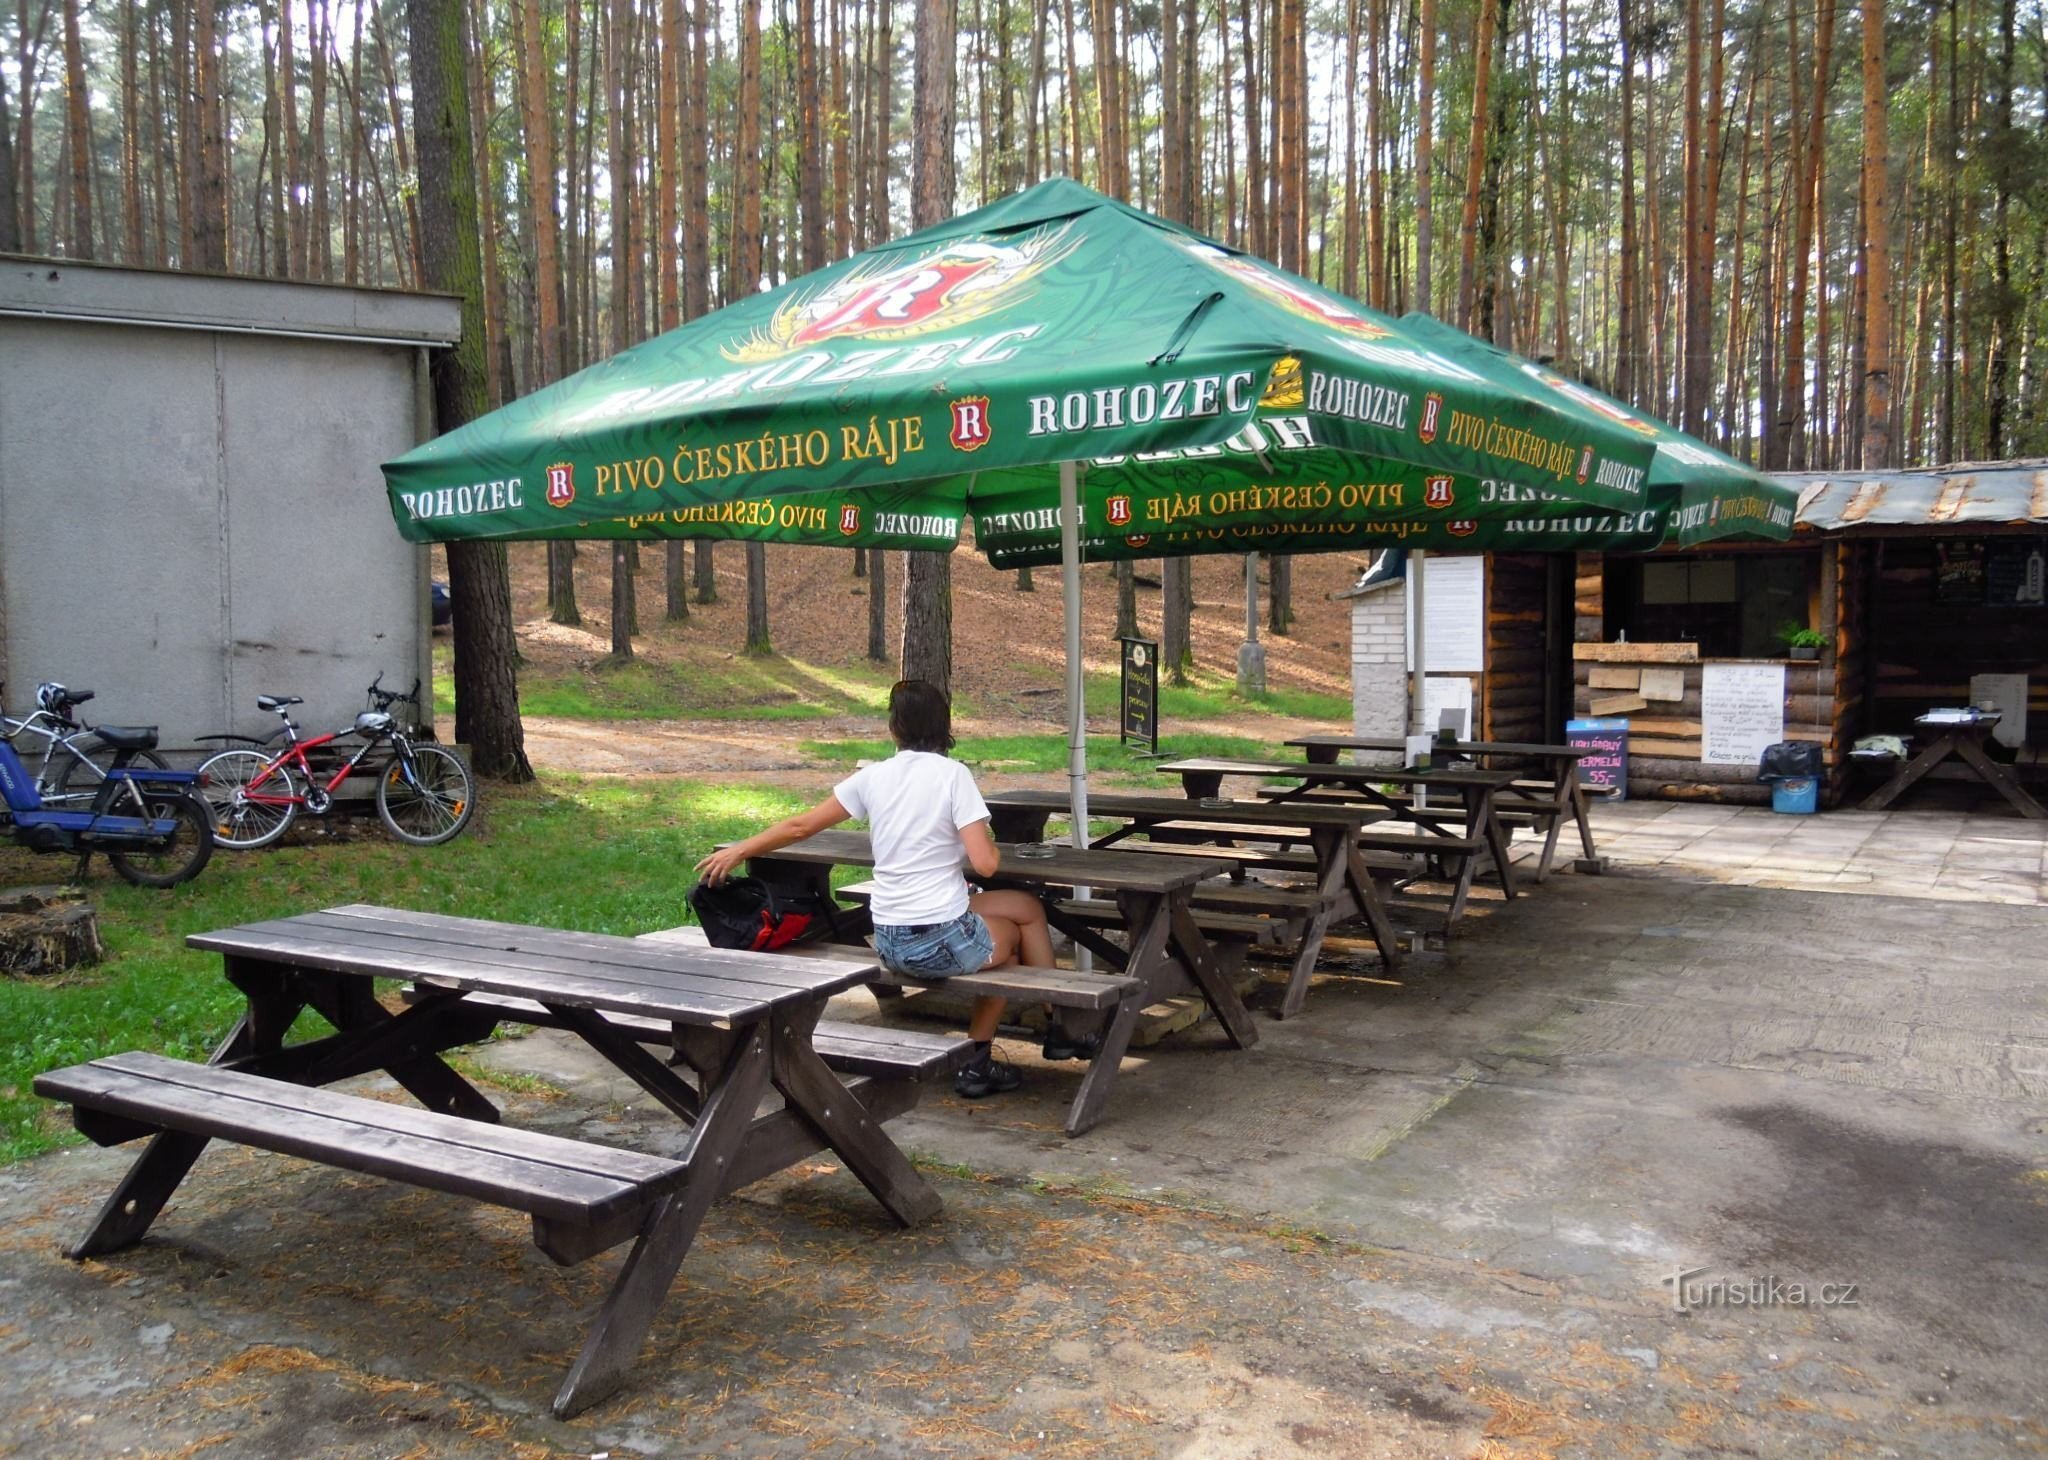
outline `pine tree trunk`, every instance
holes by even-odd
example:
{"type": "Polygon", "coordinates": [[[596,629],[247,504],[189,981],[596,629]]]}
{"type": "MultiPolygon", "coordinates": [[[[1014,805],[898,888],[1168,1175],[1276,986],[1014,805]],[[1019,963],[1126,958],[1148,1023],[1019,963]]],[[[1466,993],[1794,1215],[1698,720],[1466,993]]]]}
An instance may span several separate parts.
{"type": "Polygon", "coordinates": [[[868,596],[868,629],[867,658],[878,663],[888,663],[892,658],[887,624],[889,596],[887,588],[888,570],[888,554],[879,548],[871,548],[867,553],[869,573],[868,596]]]}
{"type": "Polygon", "coordinates": [[[299,122],[296,86],[297,70],[295,28],[292,0],[279,0],[279,36],[278,59],[282,128],[281,147],[283,192],[288,215],[287,258],[286,271],[289,277],[304,278],[307,272],[307,217],[299,195],[303,159],[299,145],[299,122]]]}
{"type": "MultiPolygon", "coordinates": [[[[429,0],[408,0],[414,118],[422,169],[446,185],[423,190],[420,247],[426,287],[462,297],[463,329],[459,346],[435,353],[432,369],[437,426],[452,431],[487,410],[480,244],[465,89],[466,7],[429,0]]],[[[451,597],[454,605],[456,740],[469,746],[473,769],[480,775],[514,781],[531,781],[517,699],[516,663],[506,551],[499,543],[461,542],[448,544],[451,597]]]]}
{"type": "Polygon", "coordinates": [[[1191,635],[1192,595],[1192,565],[1189,558],[1177,556],[1164,560],[1162,576],[1162,620],[1161,655],[1172,684],[1183,685],[1188,682],[1188,672],[1193,666],[1191,635]]]}
{"type": "Polygon", "coordinates": [[[1456,322],[1460,328],[1472,330],[1477,293],[1477,251],[1480,202],[1492,117],[1489,95],[1495,47],[1494,38],[1499,22],[1499,0],[1481,0],[1479,28],[1474,48],[1473,104],[1467,156],[1465,195],[1460,227],[1461,250],[1456,322]]]}
{"type": "MultiPolygon", "coordinates": [[[[953,144],[955,110],[954,39],[951,0],[917,0],[915,47],[913,149],[913,225],[922,229],[951,217],[954,191],[953,144]]],[[[903,602],[901,678],[926,681],[949,693],[951,680],[952,624],[950,552],[907,552],[903,602]]],[[[870,591],[880,594],[883,584],[878,571],[870,591]]]]}
{"type": "Polygon", "coordinates": [[[0,73],[0,252],[17,252],[22,250],[21,203],[14,143],[14,124],[10,114],[4,73],[0,73]]]}
{"type": "Polygon", "coordinates": [[[764,545],[757,541],[748,541],[744,546],[747,586],[745,652],[754,655],[767,655],[773,652],[770,638],[767,587],[767,564],[764,545]]]}
{"type": "Polygon", "coordinates": [[[89,91],[84,63],[78,0],[63,0],[63,22],[65,67],[66,135],[70,162],[71,220],[70,250],[73,257],[89,260],[95,258],[92,200],[89,171],[91,153],[89,91]]]}
{"type": "MultiPolygon", "coordinates": [[[[140,23],[137,0],[123,0],[120,33],[122,136],[121,140],[123,221],[122,258],[131,265],[141,266],[148,262],[142,201],[142,160],[137,30],[140,23]]],[[[7,122],[5,105],[0,103],[0,139],[5,137],[7,122]]],[[[8,156],[5,142],[0,140],[0,170],[6,166],[8,156]]],[[[0,216],[5,214],[4,194],[0,194],[0,216]]],[[[0,234],[6,226],[0,222],[0,234]]]]}
{"type": "Polygon", "coordinates": [[[1862,204],[1864,216],[1863,256],[1866,297],[1864,327],[1864,415],[1860,464],[1865,471],[1891,466],[1892,362],[1891,338],[1892,298],[1887,221],[1887,94],[1884,40],[1884,14],[1881,0],[1862,0],[1863,127],[1862,144],[1862,204]]]}
{"type": "Polygon", "coordinates": [[[2019,144],[2012,119],[2016,39],[2016,0],[2002,0],[1999,12],[2000,43],[1992,133],[1996,141],[1991,175],[1994,195],[1992,227],[1993,283],[1991,307],[1991,336],[1986,353],[1987,373],[1986,458],[2001,459],[2006,454],[2007,416],[2010,405],[2010,380],[2018,301],[2012,282],[2011,201],[2016,190],[2019,144]]]}
{"type": "Polygon", "coordinates": [[[1618,0],[1620,35],[1620,144],[1622,160],[1619,280],[1617,307],[1616,357],[1609,386],[1620,400],[1633,404],[1639,399],[1640,325],[1638,311],[1638,244],[1636,226],[1634,121],[1634,30],[1631,0],[1618,0]]]}
{"type": "MultiPolygon", "coordinates": [[[[1435,0],[1420,0],[1417,120],[1415,162],[1416,261],[1415,266],[1415,307],[1424,314],[1434,313],[1432,258],[1432,197],[1433,130],[1435,103],[1435,62],[1437,35],[1435,0]]],[[[1625,25],[1627,0],[1622,0],[1625,25]]]]}
{"type": "Polygon", "coordinates": [[[228,265],[226,176],[217,19],[214,0],[197,0],[194,10],[192,43],[194,52],[192,107],[196,136],[196,172],[192,180],[194,227],[193,267],[223,273],[228,265]]]}
{"type": "Polygon", "coordinates": [[[1117,607],[1115,633],[1117,637],[1137,637],[1139,630],[1136,606],[1135,566],[1130,560],[1115,563],[1113,574],[1117,592],[1117,607]]]}
{"type": "MultiPolygon", "coordinates": [[[[333,278],[332,259],[330,177],[326,138],[328,57],[331,50],[331,17],[327,0],[310,0],[309,13],[310,102],[308,145],[312,163],[311,214],[308,237],[308,270],[311,276],[324,281],[333,278]]],[[[416,233],[419,220],[414,219],[416,233]]]]}

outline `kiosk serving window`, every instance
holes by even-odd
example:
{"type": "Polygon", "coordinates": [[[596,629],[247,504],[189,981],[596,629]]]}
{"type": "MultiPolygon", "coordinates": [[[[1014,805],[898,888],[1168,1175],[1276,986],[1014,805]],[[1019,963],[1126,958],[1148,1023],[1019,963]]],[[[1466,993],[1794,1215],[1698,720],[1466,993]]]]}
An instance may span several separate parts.
{"type": "Polygon", "coordinates": [[[1605,626],[1610,638],[1621,630],[1634,642],[1697,642],[1703,657],[1778,658],[1786,653],[1780,630],[1788,623],[1810,628],[1818,581],[1818,557],[1809,551],[1731,555],[1692,555],[1640,558],[1608,558],[1605,568],[1604,600],[1605,626]]]}

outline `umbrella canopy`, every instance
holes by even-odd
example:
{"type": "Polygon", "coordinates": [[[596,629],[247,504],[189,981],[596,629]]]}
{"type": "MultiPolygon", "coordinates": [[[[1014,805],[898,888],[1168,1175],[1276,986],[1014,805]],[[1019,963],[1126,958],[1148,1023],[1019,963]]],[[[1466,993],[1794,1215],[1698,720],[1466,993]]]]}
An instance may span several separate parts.
{"type": "Polygon", "coordinates": [[[1332,509],[1479,516],[1483,482],[1552,494],[1570,505],[1622,512],[1644,508],[1656,445],[1637,427],[1511,372],[1479,369],[1411,328],[1256,259],[1066,180],[1055,180],[694,320],[427,443],[384,467],[398,528],[413,541],[580,536],[817,535],[851,545],[940,547],[976,495],[1054,502],[1059,462],[1087,461],[1089,498],[1115,526],[1119,494],[1133,511],[1171,512],[1270,501],[1276,474],[1328,487],[1332,509]],[[1399,498],[1364,491],[1391,481],[1395,463],[1407,469],[1399,498]]]}

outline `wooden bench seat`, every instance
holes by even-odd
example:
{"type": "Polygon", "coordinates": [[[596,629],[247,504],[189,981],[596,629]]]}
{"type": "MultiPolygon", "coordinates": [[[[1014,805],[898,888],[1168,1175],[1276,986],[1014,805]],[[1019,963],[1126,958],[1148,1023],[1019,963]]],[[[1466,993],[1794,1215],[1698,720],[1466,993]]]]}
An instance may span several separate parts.
{"type": "MultiPolygon", "coordinates": [[[[840,1073],[916,1081],[947,1075],[971,1058],[971,1042],[953,1036],[821,1020],[813,1029],[812,1046],[829,1067],[840,1073]]],[[[542,1027],[562,1027],[561,1022],[540,1002],[509,996],[470,994],[462,1001],[467,1008],[488,1010],[502,1019],[542,1027]]],[[[665,1020],[611,1011],[604,1016],[606,1022],[641,1043],[667,1046],[673,1042],[673,1026],[665,1020]]],[[[408,987],[403,996],[411,1002],[421,991],[408,987]]]]}
{"type": "MultiPolygon", "coordinates": [[[[1214,939],[1219,936],[1240,939],[1255,945],[1270,945],[1287,939],[1292,934],[1288,918],[1204,909],[1198,903],[1194,915],[1197,926],[1214,939]]],[[[1122,927],[1122,911],[1112,902],[1105,899],[1063,899],[1057,905],[1062,914],[1103,927],[1122,927]]]]}
{"type": "Polygon", "coordinates": [[[560,1264],[578,1262],[636,1234],[648,1209],[681,1183],[688,1166],[669,1159],[256,1076],[217,1066],[195,1064],[134,1051],[38,1075],[33,1085],[38,1095],[71,1103],[79,1131],[101,1145],[118,1144],[163,1130],[230,1141],[519,1210],[533,1217],[535,1244],[560,1264]]]}

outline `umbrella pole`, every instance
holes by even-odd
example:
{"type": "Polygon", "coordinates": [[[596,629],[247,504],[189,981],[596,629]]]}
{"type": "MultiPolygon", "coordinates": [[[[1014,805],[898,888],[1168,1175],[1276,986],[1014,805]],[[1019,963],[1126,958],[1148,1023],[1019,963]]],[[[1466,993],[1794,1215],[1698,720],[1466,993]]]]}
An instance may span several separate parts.
{"type": "MultiPolygon", "coordinates": [[[[1088,844],[1088,798],[1086,748],[1086,724],[1082,654],[1082,617],[1079,538],[1078,463],[1067,460],[1059,463],[1062,583],[1066,660],[1066,697],[1068,710],[1070,805],[1073,846],[1084,849],[1088,844]]],[[[1086,970],[1093,964],[1090,949],[1075,947],[1076,967],[1086,970]]],[[[1075,887],[1076,898],[1088,898],[1091,889],[1075,887]]]]}

